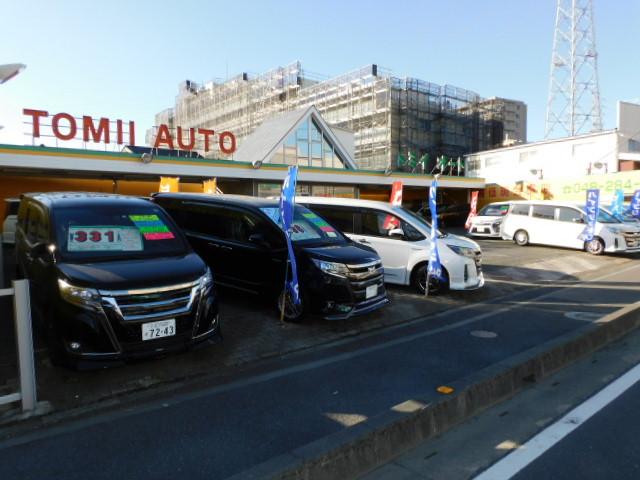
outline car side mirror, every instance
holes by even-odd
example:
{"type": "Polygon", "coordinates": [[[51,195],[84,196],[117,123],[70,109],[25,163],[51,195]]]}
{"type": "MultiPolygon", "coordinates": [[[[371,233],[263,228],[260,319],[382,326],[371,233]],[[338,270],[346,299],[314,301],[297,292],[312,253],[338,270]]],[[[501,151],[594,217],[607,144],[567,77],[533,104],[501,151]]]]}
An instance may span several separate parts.
{"type": "Polygon", "coordinates": [[[389,231],[388,234],[389,236],[402,239],[406,236],[401,228],[397,228],[389,231]]]}
{"type": "Polygon", "coordinates": [[[266,248],[270,248],[270,246],[269,242],[265,239],[264,234],[260,233],[254,233],[249,236],[248,241],[253,244],[266,248]]]}
{"type": "Polygon", "coordinates": [[[583,224],[585,223],[584,219],[582,218],[574,218],[573,221],[574,223],[583,224]]]}

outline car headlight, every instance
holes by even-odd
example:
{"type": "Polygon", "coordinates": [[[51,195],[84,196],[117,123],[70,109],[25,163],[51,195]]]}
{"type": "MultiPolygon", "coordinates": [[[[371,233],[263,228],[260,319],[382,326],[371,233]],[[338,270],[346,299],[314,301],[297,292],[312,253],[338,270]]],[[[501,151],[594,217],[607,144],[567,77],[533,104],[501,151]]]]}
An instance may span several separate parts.
{"type": "Polygon", "coordinates": [[[457,254],[465,257],[474,258],[476,254],[474,249],[473,248],[465,247],[454,245],[447,245],[453,252],[457,254]]]}
{"type": "Polygon", "coordinates": [[[348,267],[344,264],[325,261],[317,259],[312,259],[313,263],[322,271],[325,273],[332,275],[343,277],[349,272],[348,267]]]}
{"type": "Polygon", "coordinates": [[[211,271],[208,267],[205,273],[199,280],[201,290],[205,291],[211,288],[213,284],[213,276],[211,271]]]}
{"type": "Polygon", "coordinates": [[[62,279],[58,279],[58,283],[60,294],[62,299],[77,306],[90,310],[101,310],[101,297],[96,289],[79,287],[70,284],[62,279]]]}
{"type": "Polygon", "coordinates": [[[499,220],[498,220],[494,222],[493,223],[493,228],[499,228],[502,223],[503,220],[501,219],[499,220]]]}

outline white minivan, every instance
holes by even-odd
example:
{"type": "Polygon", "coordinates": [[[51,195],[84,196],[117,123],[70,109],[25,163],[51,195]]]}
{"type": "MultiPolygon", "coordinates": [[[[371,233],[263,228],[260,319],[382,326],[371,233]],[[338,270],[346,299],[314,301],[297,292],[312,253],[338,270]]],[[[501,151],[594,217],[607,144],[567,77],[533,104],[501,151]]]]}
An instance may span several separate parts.
{"type": "Polygon", "coordinates": [[[586,215],[584,206],[570,202],[544,201],[515,201],[503,221],[501,233],[503,239],[514,240],[518,245],[539,244],[585,250],[592,254],[599,255],[605,252],[635,252],[640,251],[640,228],[620,222],[604,210],[600,209],[596,224],[594,240],[586,242],[581,238],[586,226],[586,215]]]}
{"type": "MultiPolygon", "coordinates": [[[[430,243],[431,226],[424,218],[402,207],[393,206],[386,202],[372,201],[346,198],[300,197],[295,201],[314,211],[355,241],[374,248],[383,261],[385,282],[404,285],[412,285],[420,293],[424,293],[426,282],[426,268],[430,252],[430,243]]],[[[440,259],[448,280],[446,283],[430,282],[429,291],[450,289],[457,290],[470,290],[482,287],[484,283],[482,269],[481,250],[478,244],[469,239],[440,232],[438,243],[440,259]]]]}

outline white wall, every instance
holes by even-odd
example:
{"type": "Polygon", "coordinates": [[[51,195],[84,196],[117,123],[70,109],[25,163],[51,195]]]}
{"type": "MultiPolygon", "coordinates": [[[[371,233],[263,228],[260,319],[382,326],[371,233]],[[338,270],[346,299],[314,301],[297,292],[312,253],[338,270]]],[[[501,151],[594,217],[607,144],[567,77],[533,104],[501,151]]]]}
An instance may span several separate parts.
{"type": "Polygon", "coordinates": [[[618,168],[618,135],[615,130],[600,133],[534,143],[483,152],[466,157],[467,165],[466,176],[483,177],[487,183],[509,183],[541,179],[540,170],[542,170],[542,180],[581,176],[587,174],[590,163],[592,167],[592,173],[616,172],[618,168]],[[593,166],[594,163],[601,163],[602,167],[598,169],[593,166]],[[537,169],[537,173],[530,172],[537,169]]]}
{"type": "Polygon", "coordinates": [[[620,144],[620,152],[640,153],[640,104],[619,101],[617,105],[617,114],[618,130],[622,137],[620,144]]]}

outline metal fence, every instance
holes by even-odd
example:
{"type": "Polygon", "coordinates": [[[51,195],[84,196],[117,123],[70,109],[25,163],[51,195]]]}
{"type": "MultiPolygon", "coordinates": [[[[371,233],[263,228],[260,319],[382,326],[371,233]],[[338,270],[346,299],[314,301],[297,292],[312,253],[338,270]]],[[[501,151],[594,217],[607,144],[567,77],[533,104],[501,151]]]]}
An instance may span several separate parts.
{"type": "Polygon", "coordinates": [[[15,333],[17,346],[19,377],[19,391],[0,397],[0,405],[21,401],[23,413],[35,410],[37,404],[35,368],[31,315],[29,286],[28,280],[16,280],[11,283],[13,288],[0,289],[0,296],[13,296],[15,333]]]}

